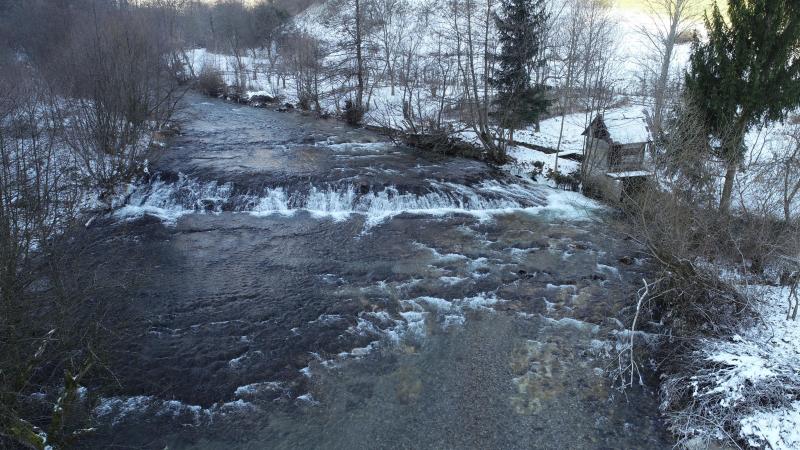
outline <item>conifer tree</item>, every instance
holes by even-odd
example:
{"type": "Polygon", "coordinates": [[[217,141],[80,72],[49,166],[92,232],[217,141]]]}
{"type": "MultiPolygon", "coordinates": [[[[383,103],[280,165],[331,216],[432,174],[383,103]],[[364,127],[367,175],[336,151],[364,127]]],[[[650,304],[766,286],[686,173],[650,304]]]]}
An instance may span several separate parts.
{"type": "Polygon", "coordinates": [[[726,214],[729,210],[735,177],[745,152],[744,138],[749,129],[755,125],[783,120],[790,110],[800,105],[800,0],[728,0],[727,17],[723,16],[717,4],[705,20],[708,33],[708,42],[701,42],[695,37],[691,59],[691,68],[686,78],[687,93],[704,114],[707,129],[719,144],[714,146],[718,156],[726,163],[726,175],[720,202],[720,211],[726,214]]]}
{"type": "Polygon", "coordinates": [[[503,0],[501,4],[502,15],[495,15],[501,49],[498,59],[499,67],[491,80],[493,87],[497,90],[494,102],[497,108],[501,126],[509,130],[509,139],[513,140],[514,131],[524,125],[536,122],[548,106],[543,86],[532,86],[531,75],[538,65],[543,62],[538,59],[548,17],[545,8],[545,0],[503,0]]]}

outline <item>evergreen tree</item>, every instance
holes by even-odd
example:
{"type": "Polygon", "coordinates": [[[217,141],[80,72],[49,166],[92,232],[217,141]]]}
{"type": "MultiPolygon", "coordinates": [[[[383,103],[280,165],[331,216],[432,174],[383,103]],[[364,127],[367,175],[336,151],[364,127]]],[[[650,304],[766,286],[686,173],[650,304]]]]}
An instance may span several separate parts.
{"type": "Polygon", "coordinates": [[[531,74],[541,62],[539,56],[548,16],[545,10],[545,0],[503,0],[501,4],[502,15],[495,15],[501,49],[499,57],[499,67],[491,81],[497,91],[494,102],[497,108],[501,126],[509,130],[509,139],[513,139],[513,131],[524,125],[537,122],[548,106],[544,88],[540,86],[532,86],[531,74]]]}
{"type": "Polygon", "coordinates": [[[691,58],[691,68],[686,78],[687,93],[703,113],[708,130],[719,143],[714,149],[727,165],[726,177],[720,202],[720,211],[729,211],[735,176],[745,152],[744,137],[751,126],[783,120],[788,111],[800,105],[800,0],[728,0],[727,20],[715,3],[710,17],[705,20],[709,37],[707,42],[701,43],[696,37],[691,58]]]}

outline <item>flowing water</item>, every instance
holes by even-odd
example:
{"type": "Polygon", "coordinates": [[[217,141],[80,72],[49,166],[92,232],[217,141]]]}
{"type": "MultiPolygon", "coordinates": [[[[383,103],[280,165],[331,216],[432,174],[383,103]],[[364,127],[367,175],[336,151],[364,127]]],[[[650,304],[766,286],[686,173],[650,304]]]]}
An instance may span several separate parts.
{"type": "Polygon", "coordinates": [[[630,306],[643,271],[631,246],[603,225],[604,210],[591,202],[507,175],[476,161],[426,155],[385,142],[382,137],[341,124],[188,96],[183,131],[154,166],[152,182],[136,187],[123,207],[86,230],[96,264],[136,277],[111,294],[122,306],[115,311],[121,348],[108,358],[114,384],[95,389],[97,432],[82,442],[93,448],[660,448],[672,445],[658,418],[654,397],[640,390],[621,395],[612,388],[608,375],[618,364],[615,351],[622,328],[623,309],[630,306]]]}

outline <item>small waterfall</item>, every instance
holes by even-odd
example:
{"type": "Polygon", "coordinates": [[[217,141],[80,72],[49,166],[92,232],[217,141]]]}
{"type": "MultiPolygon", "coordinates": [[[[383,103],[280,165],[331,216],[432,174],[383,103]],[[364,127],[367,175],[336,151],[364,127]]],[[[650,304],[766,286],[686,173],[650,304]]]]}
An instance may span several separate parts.
{"type": "Polygon", "coordinates": [[[166,222],[170,223],[174,222],[183,215],[194,212],[211,211],[219,212],[231,198],[234,187],[229,183],[221,184],[213,182],[201,183],[181,176],[177,182],[169,183],[159,179],[155,180],[148,184],[139,186],[129,196],[124,206],[114,212],[114,216],[121,218],[134,218],[149,215],[157,217],[166,222]]]}
{"type": "Polygon", "coordinates": [[[547,199],[536,187],[514,184],[506,184],[496,180],[488,180],[474,186],[439,182],[430,182],[420,193],[406,192],[395,186],[383,187],[379,190],[363,191],[363,187],[354,185],[316,186],[300,186],[290,193],[283,186],[266,188],[259,192],[239,192],[232,183],[201,182],[181,175],[176,182],[170,183],[160,180],[139,187],[130,196],[126,205],[114,213],[117,218],[135,218],[150,214],[172,224],[184,214],[206,212],[219,213],[224,211],[249,213],[259,216],[266,216],[275,214],[288,215],[304,210],[315,216],[325,216],[342,219],[352,214],[366,215],[368,223],[374,223],[404,212],[410,213],[439,215],[453,213],[488,214],[512,210],[542,207],[547,203],[547,199]]]}

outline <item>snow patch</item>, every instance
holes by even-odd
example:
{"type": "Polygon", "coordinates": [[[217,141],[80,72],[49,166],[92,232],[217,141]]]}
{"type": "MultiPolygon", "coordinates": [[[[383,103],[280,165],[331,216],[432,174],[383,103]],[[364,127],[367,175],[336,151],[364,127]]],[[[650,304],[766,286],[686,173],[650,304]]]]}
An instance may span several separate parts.
{"type": "Polygon", "coordinates": [[[789,407],[772,410],[764,410],[755,412],[740,420],[740,436],[747,441],[750,446],[757,448],[768,448],[776,450],[787,450],[800,448],[800,401],[795,401],[789,407]]]}

